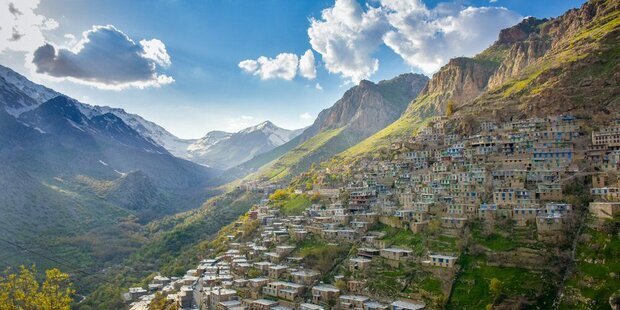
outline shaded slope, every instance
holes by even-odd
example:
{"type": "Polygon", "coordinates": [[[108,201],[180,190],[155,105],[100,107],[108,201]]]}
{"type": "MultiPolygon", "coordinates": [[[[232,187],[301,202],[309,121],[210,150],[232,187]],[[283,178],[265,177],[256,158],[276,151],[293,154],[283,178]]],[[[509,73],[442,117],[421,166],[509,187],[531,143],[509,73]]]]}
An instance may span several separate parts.
{"type": "Polygon", "coordinates": [[[250,161],[234,169],[231,174],[238,176],[253,172],[261,167],[257,174],[258,178],[278,180],[284,179],[309,168],[311,164],[323,161],[340,152],[356,144],[363,139],[377,132],[398,118],[406,108],[408,104],[419,92],[428,80],[425,76],[416,74],[403,74],[393,79],[376,83],[365,81],[350,89],[330,108],[323,110],[312,125],[302,133],[299,137],[286,144],[250,161]],[[270,160],[269,164],[264,164],[270,160]]]}

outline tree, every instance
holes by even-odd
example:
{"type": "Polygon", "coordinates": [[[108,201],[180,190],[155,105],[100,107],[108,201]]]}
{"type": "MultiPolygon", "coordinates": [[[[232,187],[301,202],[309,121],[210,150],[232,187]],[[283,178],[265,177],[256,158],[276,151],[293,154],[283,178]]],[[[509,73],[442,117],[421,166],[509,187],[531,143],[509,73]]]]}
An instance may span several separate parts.
{"type": "Polygon", "coordinates": [[[441,221],[437,219],[431,219],[428,224],[427,226],[427,230],[428,234],[433,235],[437,234],[441,228],[441,221]]]}
{"type": "Polygon", "coordinates": [[[346,282],[344,280],[340,279],[335,282],[335,286],[340,290],[342,291],[346,291],[348,287],[346,282]]]}
{"type": "Polygon", "coordinates": [[[262,271],[256,268],[250,268],[247,273],[248,278],[256,278],[261,276],[262,275],[262,271]]]}
{"type": "Polygon", "coordinates": [[[279,189],[269,196],[269,199],[273,201],[285,200],[288,198],[289,194],[289,193],[287,190],[283,189],[279,189]]]}
{"type": "Polygon", "coordinates": [[[72,301],[72,295],[75,293],[69,280],[69,276],[57,269],[50,269],[45,272],[45,280],[40,284],[37,280],[36,276],[37,272],[35,267],[27,268],[21,265],[18,273],[9,273],[8,271],[6,276],[0,277],[0,309],[5,309],[9,310],[18,309],[44,309],[48,310],[63,309],[70,309],[70,305],[72,301]]]}
{"type": "Polygon", "coordinates": [[[495,300],[497,300],[501,294],[503,289],[503,282],[496,278],[492,278],[489,285],[489,289],[495,300]]]}
{"type": "Polygon", "coordinates": [[[446,108],[446,116],[449,117],[454,113],[454,99],[449,99],[451,100],[448,100],[446,108]]]}
{"type": "Polygon", "coordinates": [[[167,297],[159,292],[157,293],[156,293],[154,298],[151,302],[149,306],[149,310],[177,310],[178,308],[177,304],[172,300],[167,299],[167,297]]]}

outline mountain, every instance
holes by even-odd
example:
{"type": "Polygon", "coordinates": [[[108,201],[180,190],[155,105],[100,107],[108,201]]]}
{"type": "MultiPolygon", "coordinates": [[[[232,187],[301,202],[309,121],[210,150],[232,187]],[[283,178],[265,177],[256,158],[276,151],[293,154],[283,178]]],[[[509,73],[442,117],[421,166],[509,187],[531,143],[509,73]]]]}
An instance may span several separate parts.
{"type": "Polygon", "coordinates": [[[187,149],[194,141],[193,139],[182,139],[177,137],[162,127],[153,122],[149,121],[138,115],[129,113],[122,109],[118,108],[113,108],[105,106],[94,106],[83,104],[82,112],[90,117],[103,114],[109,113],[113,114],[123,120],[123,122],[132,128],[142,136],[165,148],[168,152],[177,157],[187,159],[188,156],[187,149]]]}
{"type": "Polygon", "coordinates": [[[209,132],[206,136],[189,145],[187,149],[187,159],[191,160],[195,162],[220,169],[228,169],[238,165],[259,155],[269,151],[288,142],[300,134],[302,130],[289,130],[278,127],[269,121],[267,121],[242,130],[236,133],[229,133],[218,131],[209,132]]]}
{"type": "MultiPolygon", "coordinates": [[[[136,249],[144,241],[142,225],[153,219],[197,207],[215,192],[210,187],[218,184],[217,171],[174,156],[152,139],[144,136],[107,108],[89,106],[30,81],[7,68],[0,67],[0,179],[0,225],[13,241],[30,249],[38,249],[58,259],[68,259],[79,268],[96,269],[118,261],[136,249]]],[[[2,266],[34,263],[42,267],[50,266],[50,261],[31,255],[17,248],[11,247],[3,249],[2,266]]]]}
{"type": "Polygon", "coordinates": [[[381,81],[377,83],[364,80],[350,89],[331,107],[322,111],[313,124],[298,137],[283,145],[253,159],[229,171],[228,175],[242,176],[255,171],[259,170],[258,175],[263,178],[276,180],[290,176],[295,173],[306,170],[313,163],[320,162],[356,144],[360,141],[380,130],[394,121],[401,115],[411,101],[415,98],[429,80],[426,76],[418,74],[402,74],[390,80],[381,81]]]}
{"type": "Polygon", "coordinates": [[[3,105],[6,112],[14,116],[17,116],[22,113],[33,109],[42,103],[60,95],[60,94],[46,87],[34,83],[28,80],[23,76],[8,68],[0,65],[0,101],[3,105]]]}
{"type": "Polygon", "coordinates": [[[450,125],[466,131],[485,120],[500,121],[535,116],[568,113],[581,117],[596,119],[610,117],[611,112],[620,110],[620,47],[618,43],[620,31],[620,14],[618,10],[618,1],[608,0],[599,0],[586,2],[581,8],[569,10],[560,17],[549,19],[528,18],[513,27],[502,30],[496,42],[481,53],[471,58],[463,57],[452,59],[435,74],[416,100],[411,103],[404,114],[395,122],[339,156],[349,161],[359,156],[387,149],[390,143],[411,133],[435,116],[452,115],[450,125]]]}

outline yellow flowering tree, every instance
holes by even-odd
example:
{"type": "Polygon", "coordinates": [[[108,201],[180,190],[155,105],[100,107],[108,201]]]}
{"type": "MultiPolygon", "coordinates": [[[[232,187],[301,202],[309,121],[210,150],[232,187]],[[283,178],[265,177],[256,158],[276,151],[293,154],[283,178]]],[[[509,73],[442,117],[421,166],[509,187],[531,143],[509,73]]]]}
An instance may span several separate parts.
{"type": "Polygon", "coordinates": [[[37,272],[35,267],[28,268],[21,266],[18,273],[8,273],[0,277],[0,309],[12,310],[23,309],[32,309],[55,310],[70,309],[70,305],[72,301],[72,295],[75,293],[69,280],[69,276],[57,269],[50,269],[45,272],[45,280],[41,283],[38,282],[36,276],[37,272]]]}

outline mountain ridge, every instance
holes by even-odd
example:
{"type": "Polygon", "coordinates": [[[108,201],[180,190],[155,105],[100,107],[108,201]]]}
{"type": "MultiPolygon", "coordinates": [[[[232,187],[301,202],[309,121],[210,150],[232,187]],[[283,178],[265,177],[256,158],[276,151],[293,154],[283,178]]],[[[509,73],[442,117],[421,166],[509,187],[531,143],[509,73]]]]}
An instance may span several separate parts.
{"type": "Polygon", "coordinates": [[[620,71],[618,62],[620,51],[617,43],[620,23],[617,1],[605,0],[595,0],[584,3],[581,8],[573,9],[558,17],[549,19],[526,18],[515,26],[500,31],[497,41],[474,57],[459,57],[451,60],[433,75],[427,86],[409,106],[399,119],[374,135],[337,156],[349,162],[357,156],[369,156],[378,151],[387,151],[391,143],[401,140],[414,133],[434,116],[456,115],[449,125],[462,130],[468,130],[485,120],[507,120],[526,116],[570,113],[586,117],[604,117],[620,105],[620,71]],[[590,107],[585,104],[585,97],[595,100],[590,107]]]}
{"type": "Polygon", "coordinates": [[[271,151],[255,158],[227,172],[228,175],[240,177],[253,173],[252,178],[277,179],[286,177],[309,168],[311,164],[320,162],[354,145],[358,142],[383,128],[401,115],[410,101],[417,96],[429,79],[424,75],[408,73],[386,80],[375,83],[365,80],[345,92],[342,97],[330,107],[320,112],[314,123],[295,139],[271,151]]]}

